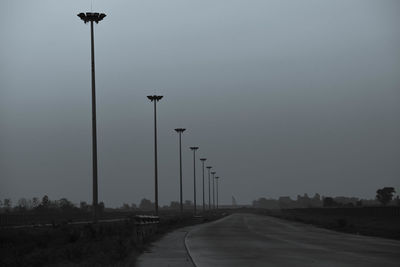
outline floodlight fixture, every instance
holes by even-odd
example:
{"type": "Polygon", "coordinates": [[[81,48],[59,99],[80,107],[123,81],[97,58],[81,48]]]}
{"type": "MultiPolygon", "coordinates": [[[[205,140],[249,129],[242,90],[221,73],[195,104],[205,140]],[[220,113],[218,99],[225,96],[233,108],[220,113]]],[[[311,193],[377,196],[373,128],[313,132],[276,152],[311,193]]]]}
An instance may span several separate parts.
{"type": "Polygon", "coordinates": [[[156,102],[160,101],[163,97],[163,96],[154,95],[150,95],[146,97],[152,102],[154,101],[156,102]]]}
{"type": "Polygon", "coordinates": [[[176,128],[175,131],[179,133],[182,133],[187,129],[183,128],[176,128]]]}
{"type": "Polygon", "coordinates": [[[212,182],[213,186],[213,209],[215,209],[215,181],[214,183],[215,179],[215,176],[216,172],[211,172],[211,173],[213,176],[212,182]]]}
{"type": "Polygon", "coordinates": [[[210,179],[211,181],[210,176],[210,171],[212,167],[213,166],[209,166],[205,167],[208,169],[208,200],[209,200],[208,202],[209,210],[211,210],[211,190],[210,179]]]}
{"type": "Polygon", "coordinates": [[[205,212],[205,191],[204,176],[204,164],[206,160],[206,158],[200,158],[200,160],[202,163],[202,186],[203,192],[202,190],[203,196],[203,212],[205,212]]]}
{"type": "Polygon", "coordinates": [[[158,170],[157,151],[157,107],[156,103],[164,97],[162,96],[154,95],[150,95],[146,97],[152,102],[154,102],[154,163],[155,161],[154,166],[155,186],[155,215],[158,216],[158,170]]]}
{"type": "Polygon", "coordinates": [[[93,221],[96,222],[98,221],[99,210],[98,205],[98,178],[97,155],[97,137],[96,114],[96,104],[95,81],[95,65],[94,42],[94,29],[93,22],[98,23],[106,17],[105,13],[89,12],[76,14],[78,17],[84,21],[84,23],[90,22],[91,38],[91,61],[92,95],[92,168],[93,184],[92,188],[93,194],[93,200],[92,204],[93,210],[93,221]]]}
{"type": "Polygon", "coordinates": [[[218,210],[219,204],[219,177],[217,176],[215,177],[216,181],[216,207],[218,210]]]}
{"type": "Polygon", "coordinates": [[[194,196],[193,194],[194,200],[194,215],[196,215],[197,208],[196,193],[196,167],[195,169],[196,164],[195,155],[197,149],[198,151],[199,147],[190,147],[190,148],[193,152],[193,166],[194,188],[194,196]]]}
{"type": "Polygon", "coordinates": [[[183,128],[176,128],[175,130],[179,135],[179,156],[180,174],[180,209],[181,217],[183,214],[183,193],[182,176],[182,143],[181,139],[182,133],[187,129],[183,128]]]}
{"type": "Polygon", "coordinates": [[[91,12],[82,13],[84,12],[77,14],[77,16],[81,18],[83,20],[85,24],[89,22],[96,22],[97,24],[106,17],[106,14],[103,13],[91,12]]]}

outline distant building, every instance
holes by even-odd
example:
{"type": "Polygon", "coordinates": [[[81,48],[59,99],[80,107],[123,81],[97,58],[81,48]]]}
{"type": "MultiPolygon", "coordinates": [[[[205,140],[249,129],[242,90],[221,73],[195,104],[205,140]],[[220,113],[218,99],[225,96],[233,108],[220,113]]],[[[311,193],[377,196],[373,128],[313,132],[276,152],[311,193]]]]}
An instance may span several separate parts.
{"type": "Polygon", "coordinates": [[[278,198],[279,207],[282,209],[292,208],[296,206],[293,200],[288,196],[282,196],[278,198]]]}
{"type": "Polygon", "coordinates": [[[253,201],[253,207],[256,208],[274,209],[280,209],[279,204],[277,200],[273,199],[260,198],[257,200],[253,201]]]}

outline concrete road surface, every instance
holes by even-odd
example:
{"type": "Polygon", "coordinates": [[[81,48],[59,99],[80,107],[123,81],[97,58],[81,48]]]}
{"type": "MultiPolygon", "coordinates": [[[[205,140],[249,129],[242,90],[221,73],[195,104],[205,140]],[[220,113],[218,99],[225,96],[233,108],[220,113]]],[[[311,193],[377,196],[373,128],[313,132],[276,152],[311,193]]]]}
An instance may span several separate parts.
{"type": "Polygon", "coordinates": [[[220,267],[227,266],[231,267],[240,266],[334,266],[386,266],[400,266],[400,241],[340,233],[303,224],[286,221],[266,216],[247,214],[235,214],[218,221],[196,227],[190,230],[185,239],[186,246],[194,263],[197,267],[216,266],[220,267]]]}
{"type": "Polygon", "coordinates": [[[166,235],[160,240],[152,244],[148,251],[142,254],[137,260],[134,266],[141,267],[194,267],[194,266],[186,249],[184,241],[186,235],[197,226],[191,226],[176,230],[166,235]]]}

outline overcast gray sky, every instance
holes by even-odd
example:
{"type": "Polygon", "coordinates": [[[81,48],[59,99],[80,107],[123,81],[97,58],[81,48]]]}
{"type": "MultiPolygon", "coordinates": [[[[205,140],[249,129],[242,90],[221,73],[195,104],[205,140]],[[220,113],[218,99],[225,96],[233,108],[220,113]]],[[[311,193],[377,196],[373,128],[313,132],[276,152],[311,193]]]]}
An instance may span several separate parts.
{"type": "MultiPolygon", "coordinates": [[[[373,198],[378,187],[391,186],[400,189],[400,1],[358,0],[287,0],[117,1],[93,0],[93,11],[105,12],[107,16],[95,29],[97,98],[98,114],[99,200],[110,206],[119,206],[124,202],[137,203],[144,197],[153,199],[153,108],[146,95],[155,93],[165,95],[158,105],[159,131],[159,161],[160,205],[179,198],[178,138],[173,129],[177,127],[188,128],[183,137],[184,199],[192,199],[193,177],[192,155],[188,147],[195,145],[200,147],[197,155],[208,158],[207,165],[213,165],[221,179],[221,202],[230,204],[232,195],[241,203],[247,203],[259,197],[295,196],[303,193],[335,196],[340,195],[373,198]]],[[[1,0],[0,9],[0,199],[48,195],[52,199],[66,197],[76,203],[82,200],[91,202],[91,126],[90,29],[75,14],[91,10],[91,0],[55,1],[1,0]]],[[[200,188],[201,167],[198,160],[197,173],[200,188]]]]}

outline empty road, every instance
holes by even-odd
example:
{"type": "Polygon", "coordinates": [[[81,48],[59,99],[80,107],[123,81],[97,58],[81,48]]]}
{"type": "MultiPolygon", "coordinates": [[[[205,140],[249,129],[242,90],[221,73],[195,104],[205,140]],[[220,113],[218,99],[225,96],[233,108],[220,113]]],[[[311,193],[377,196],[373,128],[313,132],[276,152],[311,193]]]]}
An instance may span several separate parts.
{"type": "Polygon", "coordinates": [[[234,214],[220,220],[210,223],[182,228],[168,234],[163,238],[153,244],[149,251],[140,256],[137,262],[137,267],[160,267],[164,266],[183,267],[206,267],[210,266],[217,267],[227,266],[231,267],[272,266],[330,266],[334,267],[349,266],[377,266],[381,267],[400,266],[400,241],[348,234],[317,228],[313,226],[279,219],[271,217],[251,214],[234,214]]]}
{"type": "Polygon", "coordinates": [[[218,221],[192,228],[186,236],[185,243],[192,260],[197,267],[217,266],[221,267],[226,266],[232,267],[237,266],[386,266],[400,266],[400,241],[340,233],[333,231],[317,228],[312,226],[278,219],[266,216],[247,214],[235,214],[218,221]]]}

